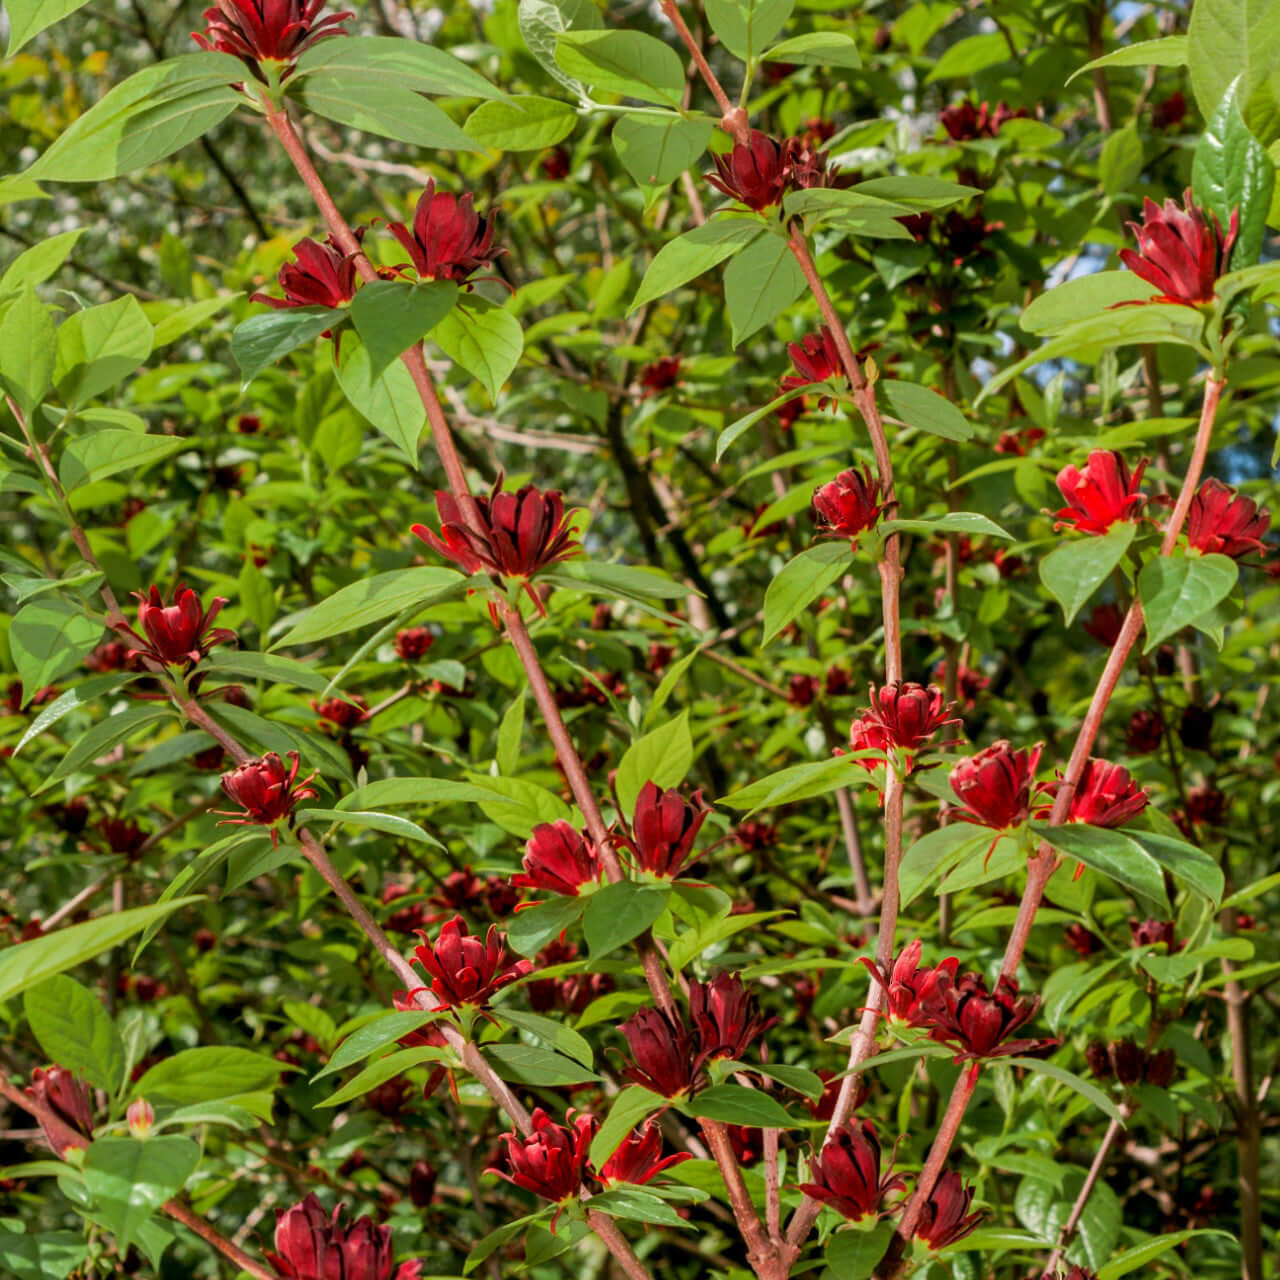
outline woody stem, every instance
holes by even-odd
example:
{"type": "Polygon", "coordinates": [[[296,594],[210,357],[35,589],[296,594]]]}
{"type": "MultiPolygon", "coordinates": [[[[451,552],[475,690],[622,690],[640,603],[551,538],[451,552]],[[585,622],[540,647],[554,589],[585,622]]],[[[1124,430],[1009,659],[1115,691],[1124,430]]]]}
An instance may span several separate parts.
{"type": "Polygon", "coordinates": [[[722,117],[722,125],[738,144],[744,144],[748,141],[749,131],[746,113],[734,107],[727,94],[712,70],[700,46],[685,22],[674,0],[662,0],[661,7],[688,50],[692,61],[715,100],[722,117]]]}

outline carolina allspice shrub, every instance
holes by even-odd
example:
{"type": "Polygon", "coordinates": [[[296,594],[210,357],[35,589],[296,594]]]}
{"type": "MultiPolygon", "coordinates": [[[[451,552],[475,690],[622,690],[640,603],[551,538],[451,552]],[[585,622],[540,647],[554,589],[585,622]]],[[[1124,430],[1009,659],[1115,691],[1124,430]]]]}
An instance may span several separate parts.
{"type": "Polygon", "coordinates": [[[209,6],[8,3],[0,206],[2,760],[0,1275],[398,1280],[466,1275],[609,1280],[1113,1280],[1125,1276],[1265,1280],[1280,1255],[1277,1057],[1277,544],[1271,529],[1277,402],[1279,0],[998,4],[498,1],[480,7],[225,0],[209,6]]]}

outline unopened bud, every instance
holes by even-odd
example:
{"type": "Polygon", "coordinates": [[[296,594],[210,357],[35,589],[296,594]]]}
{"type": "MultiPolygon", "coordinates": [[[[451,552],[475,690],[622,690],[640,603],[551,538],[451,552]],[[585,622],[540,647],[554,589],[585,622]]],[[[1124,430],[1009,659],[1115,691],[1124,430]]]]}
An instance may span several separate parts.
{"type": "Polygon", "coordinates": [[[129,1105],[126,1115],[129,1130],[132,1137],[139,1139],[144,1139],[148,1137],[155,1123],[155,1115],[152,1105],[145,1099],[138,1099],[129,1105]]]}

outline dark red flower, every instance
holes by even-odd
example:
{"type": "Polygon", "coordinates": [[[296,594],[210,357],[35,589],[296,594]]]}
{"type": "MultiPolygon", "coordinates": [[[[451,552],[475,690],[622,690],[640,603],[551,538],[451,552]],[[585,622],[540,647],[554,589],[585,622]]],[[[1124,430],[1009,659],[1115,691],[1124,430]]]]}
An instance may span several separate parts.
{"type": "Polygon", "coordinates": [[[1039,744],[1032,748],[1014,750],[1008,740],[1000,740],[955,766],[950,775],[951,786],[964,807],[955,815],[962,820],[1000,830],[1016,825],[1029,816],[1034,775],[1042,749],[1039,744]]]}
{"type": "Polygon", "coordinates": [[[409,254],[414,268],[420,278],[464,282],[477,270],[488,265],[505,251],[492,248],[495,226],[492,216],[483,219],[473,208],[473,196],[469,192],[459,197],[450,192],[436,192],[433,179],[428,181],[416,205],[411,231],[403,222],[388,223],[388,228],[409,254]]]}
{"type": "MultiPolygon", "coordinates": [[[[441,522],[441,537],[420,524],[412,526],[413,533],[469,575],[484,571],[500,582],[505,576],[526,579],[556,563],[576,555],[582,550],[565,518],[563,495],[558,491],[542,491],[529,484],[514,493],[501,491],[501,474],[488,497],[474,497],[475,519],[473,524],[452,494],[437,491],[436,500],[441,522]]],[[[543,613],[545,609],[536,593],[529,593],[543,613]]]]}
{"type": "Polygon", "coordinates": [[[275,298],[267,294],[255,293],[251,299],[277,309],[318,306],[334,309],[345,306],[352,298],[356,289],[357,275],[353,257],[340,248],[330,235],[323,244],[309,238],[301,239],[293,248],[295,261],[283,265],[277,275],[283,298],[275,298]]]}
{"type": "Polygon", "coordinates": [[[1217,278],[1227,270],[1239,227],[1239,209],[1233,209],[1228,230],[1224,236],[1217,214],[1211,214],[1212,226],[1201,209],[1194,204],[1190,187],[1184,193],[1182,209],[1170,197],[1161,207],[1148,197],[1144,203],[1142,223],[1128,222],[1128,226],[1137,239],[1138,249],[1121,249],[1119,257],[1129,269],[1161,292],[1153,301],[1193,305],[1213,302],[1217,278]]]}
{"type": "MultiPolygon", "coordinates": [[[[546,1012],[557,1008],[575,1016],[582,1013],[592,1001],[614,990],[614,980],[609,974],[580,971],[558,977],[533,979],[523,988],[535,1012],[546,1012]]],[[[579,958],[579,949],[577,944],[564,940],[563,935],[547,945],[537,957],[536,970],[540,972],[559,965],[571,963],[579,958]]]]}
{"type": "Polygon", "coordinates": [[[1194,824],[1221,825],[1225,813],[1226,797],[1223,792],[1209,784],[1203,784],[1191,789],[1187,794],[1187,815],[1194,824]]]}
{"type": "Polygon", "coordinates": [[[516,886],[506,876],[494,874],[488,877],[484,886],[485,901],[490,914],[500,920],[504,919],[515,910],[520,900],[520,895],[516,886]]]}
{"type": "MultiPolygon", "coordinates": [[[[1102,827],[1117,827],[1125,824],[1145,810],[1150,796],[1133,781],[1127,769],[1092,756],[1086,762],[1070,804],[1067,820],[1102,827]]],[[[1059,784],[1055,782],[1045,790],[1054,795],[1059,784]]]]}
{"type": "Polygon", "coordinates": [[[1055,1040],[1007,1039],[1035,1016],[1040,1004],[1039,997],[1027,996],[1019,998],[1017,981],[1002,976],[998,979],[994,991],[990,993],[980,973],[968,972],[956,977],[954,968],[941,965],[929,972],[918,996],[912,1020],[915,1025],[929,1026],[930,1038],[957,1050],[957,1060],[990,1058],[1039,1050],[1055,1044],[1055,1040]]]}
{"type": "Polygon", "coordinates": [[[725,1124],[725,1131],[734,1157],[742,1168],[748,1168],[759,1162],[763,1155],[763,1135],[761,1129],[743,1125],[725,1124]]]}
{"type": "Polygon", "coordinates": [[[421,659],[434,643],[435,637],[428,627],[421,626],[398,630],[395,641],[395,649],[398,656],[405,661],[413,661],[421,659]]]}
{"type": "Polygon", "coordinates": [[[1143,708],[1134,712],[1126,728],[1126,741],[1130,750],[1137,754],[1148,754],[1157,750],[1162,742],[1165,728],[1163,720],[1157,711],[1143,708]]]}
{"type": "Polygon", "coordinates": [[[378,1226],[367,1216],[356,1219],[348,1228],[339,1222],[345,1206],[339,1205],[330,1218],[313,1192],[288,1210],[278,1211],[274,1243],[277,1252],[263,1251],[276,1273],[285,1280],[417,1280],[422,1266],[418,1261],[405,1262],[396,1268],[392,1255],[392,1232],[389,1226],[378,1226]]]}
{"type": "Polygon", "coordinates": [[[120,641],[112,640],[98,645],[85,660],[85,666],[91,671],[105,673],[126,669],[131,662],[128,647],[120,641]]]}
{"type": "Polygon", "coordinates": [[[691,1023],[700,1042],[699,1063],[723,1058],[741,1060],[749,1047],[775,1020],[763,1018],[755,996],[749,992],[738,975],[719,974],[709,982],[690,982],[688,995],[691,1023]]]}
{"type": "Polygon", "coordinates": [[[813,505],[821,533],[826,536],[848,537],[855,548],[857,537],[875,526],[885,508],[876,501],[881,496],[879,480],[873,479],[869,467],[860,471],[852,469],[843,472],[833,480],[814,490],[813,505]]]}
{"type": "Polygon", "coordinates": [[[1147,1056],[1144,1069],[1144,1078],[1146,1082],[1161,1088],[1168,1088],[1173,1081],[1177,1070],[1177,1054],[1171,1047],[1147,1056]]]}
{"type": "Polygon", "coordinates": [[[362,722],[367,717],[367,705],[362,698],[356,697],[350,700],[339,697],[333,697],[321,703],[311,701],[311,707],[320,718],[344,729],[349,729],[362,722]]]}
{"type": "Polygon", "coordinates": [[[1188,749],[1207,751],[1211,743],[1214,720],[1214,708],[1192,703],[1183,710],[1179,722],[1179,738],[1188,749]]]}
{"type": "Polygon", "coordinates": [[[682,361],[680,357],[663,357],[645,366],[641,371],[639,377],[640,383],[645,389],[645,399],[678,385],[682,361]]]}
{"type": "Polygon", "coordinates": [[[432,1204],[438,1179],[438,1171],[428,1162],[420,1159],[414,1163],[410,1171],[409,1182],[409,1198],[414,1207],[424,1209],[432,1204]]]}
{"type": "Polygon", "coordinates": [[[993,112],[985,100],[978,108],[967,98],[942,110],[938,119],[953,142],[963,142],[995,137],[1004,123],[1011,119],[1028,117],[1027,108],[1011,109],[1001,101],[993,112]]]}
{"type": "Polygon", "coordinates": [[[866,749],[854,741],[877,744],[872,749],[897,749],[904,753],[908,772],[914,767],[916,757],[929,745],[938,731],[948,725],[961,723],[951,713],[955,706],[946,702],[943,692],[934,685],[926,687],[914,682],[895,682],[878,689],[872,688],[869,706],[851,728],[851,745],[856,750],[866,749]]]}
{"type": "Polygon", "coordinates": [[[885,975],[873,961],[865,957],[859,959],[886,992],[885,1010],[890,1018],[916,1026],[927,1025],[927,1016],[920,1003],[922,994],[935,983],[937,973],[944,972],[954,979],[960,961],[954,957],[945,958],[936,968],[920,969],[919,964],[922,953],[922,942],[916,938],[898,955],[889,974],[885,975]]]}
{"type": "Polygon", "coordinates": [[[545,177],[552,181],[561,181],[569,174],[571,166],[570,155],[563,147],[556,147],[546,153],[540,162],[540,166],[545,177]]]}
{"type": "Polygon", "coordinates": [[[1146,500],[1139,487],[1148,460],[1141,460],[1132,475],[1122,455],[1117,451],[1093,450],[1083,470],[1069,464],[1057,473],[1057,484],[1068,504],[1056,513],[1055,529],[1070,526],[1083,533],[1104,534],[1117,522],[1136,519],[1146,500]]]}
{"type": "Polygon", "coordinates": [[[1153,103],[1151,119],[1153,128],[1160,130],[1175,128],[1185,119],[1188,108],[1184,94],[1180,91],[1176,91],[1164,99],[1153,103]]]}
{"type": "Polygon", "coordinates": [[[236,640],[235,633],[229,629],[212,627],[215,618],[227,600],[216,596],[206,613],[195,591],[180,584],[175,589],[173,603],[166,606],[158,588],[152,585],[147,595],[134,593],[139,602],[138,623],[147,640],[130,628],[123,628],[139,642],[139,648],[129,652],[163,664],[176,665],[198,663],[214,646],[236,640]]]}
{"type": "Polygon", "coordinates": [[[677,789],[661,789],[650,780],[644,785],[637,799],[632,822],[631,847],[639,868],[663,878],[675,878],[688,859],[699,831],[710,811],[699,789],[687,801],[677,789]]]}
{"type": "Polygon", "coordinates": [[[656,642],[650,644],[646,668],[651,674],[661,675],[675,656],[675,650],[672,646],[656,642]]]}
{"type": "Polygon", "coordinates": [[[656,1120],[650,1119],[630,1133],[601,1168],[599,1178],[607,1186],[620,1183],[643,1185],[648,1183],[664,1170],[692,1158],[688,1153],[681,1152],[662,1158],[663,1143],[661,1130],[656,1120]]]}
{"type": "Polygon", "coordinates": [[[774,413],[782,430],[787,431],[793,429],[795,423],[806,411],[805,396],[798,396],[778,406],[774,413]]]}
{"type": "Polygon", "coordinates": [[[824,680],[824,690],[828,697],[843,696],[851,692],[852,684],[852,676],[848,669],[838,664],[827,669],[824,680]]]}
{"type": "Polygon", "coordinates": [[[781,202],[787,186],[787,156],[784,148],[772,138],[757,130],[751,130],[747,144],[736,144],[729,156],[717,155],[712,156],[715,171],[706,175],[708,183],[723,194],[758,212],[781,202]]]}
{"type": "Polygon", "coordinates": [[[561,1201],[576,1196],[581,1189],[588,1160],[590,1144],[598,1127],[598,1121],[591,1115],[580,1115],[571,1120],[572,1128],[555,1124],[540,1107],[532,1115],[532,1131],[526,1138],[514,1131],[502,1136],[506,1144],[506,1170],[491,1166],[489,1171],[549,1201],[561,1201]]]}
{"type": "Polygon", "coordinates": [[[228,53],[243,60],[259,79],[263,79],[257,64],[264,61],[292,63],[306,50],[325,37],[348,34],[341,25],[354,14],[347,12],[323,15],[325,0],[216,0],[215,6],[202,11],[209,28],[202,34],[193,33],[193,38],[203,50],[228,53]]]}
{"type": "Polygon", "coordinates": [[[961,1240],[975,1229],[984,1215],[981,1211],[968,1213],[974,1193],[972,1188],[964,1185],[959,1173],[948,1169],[939,1178],[921,1212],[915,1231],[916,1238],[924,1240],[931,1250],[937,1250],[961,1240]]]}
{"type": "Polygon", "coordinates": [[[439,1004],[448,1007],[463,1005],[484,1006],[499,989],[533,971],[532,962],[526,959],[513,960],[507,950],[504,936],[492,925],[484,939],[471,935],[462,916],[456,916],[444,925],[433,944],[421,931],[422,943],[414,949],[414,959],[430,976],[430,989],[439,1004]]]}
{"type": "Polygon", "coordinates": [[[814,1199],[831,1206],[849,1220],[858,1221],[869,1215],[880,1215],[884,1198],[891,1191],[905,1189],[905,1180],[888,1172],[881,1178],[881,1150],[874,1124],[850,1120],[826,1140],[819,1155],[810,1164],[810,1182],[801,1185],[799,1189],[814,1199]]]}
{"type": "Polygon", "coordinates": [[[691,1095],[700,1074],[702,1063],[696,1059],[695,1038],[683,1021],[677,1023],[657,1008],[642,1008],[621,1024],[620,1030],[629,1045],[633,1064],[624,1068],[622,1074],[629,1080],[667,1098],[691,1095]]]}
{"type": "MultiPolygon", "coordinates": [[[[779,385],[784,392],[835,379],[847,377],[833,333],[829,326],[824,325],[818,333],[806,335],[801,342],[788,344],[788,353],[797,372],[783,377],[779,385]]],[[[819,399],[819,407],[824,408],[834,403],[829,396],[819,399]]]]}
{"type": "Polygon", "coordinates": [[[463,868],[450,872],[440,881],[438,887],[429,900],[431,904],[456,913],[479,910],[485,899],[485,884],[483,879],[474,873],[469,865],[463,868]]]}
{"type": "Polygon", "coordinates": [[[55,1153],[62,1157],[70,1149],[87,1149],[93,1128],[93,1112],[89,1088],[70,1071],[57,1065],[46,1068],[35,1068],[32,1073],[31,1082],[24,1090],[25,1094],[53,1114],[54,1123],[47,1123],[41,1118],[40,1126],[46,1140],[55,1153]]]}
{"type": "Polygon", "coordinates": [[[788,681],[786,701],[792,706],[799,708],[809,707],[816,699],[819,687],[818,677],[804,674],[793,674],[788,681]]]}
{"type": "Polygon", "coordinates": [[[512,876],[512,884],[521,887],[544,890],[568,896],[578,896],[581,886],[599,881],[601,873],[599,854],[592,842],[564,819],[551,823],[542,823],[534,827],[527,843],[523,863],[524,873],[512,876]]]}
{"type": "Polygon", "coordinates": [[[1192,499],[1187,516],[1186,530],[1189,546],[1205,553],[1223,554],[1237,560],[1251,553],[1266,554],[1268,549],[1262,538],[1270,529],[1271,517],[1267,508],[1260,508],[1254,500],[1233,490],[1215,478],[1210,478],[1201,485],[1192,499]]]}
{"type": "Polygon", "coordinates": [[[1148,946],[1165,945],[1168,954],[1173,954],[1182,949],[1183,943],[1176,940],[1174,923],[1170,921],[1163,921],[1152,918],[1141,921],[1132,918],[1129,922],[1131,934],[1131,945],[1135,948],[1148,946]]]}
{"type": "Polygon", "coordinates": [[[828,167],[828,153],[818,150],[819,139],[806,135],[799,137],[791,137],[783,144],[784,166],[784,179],[787,190],[798,190],[849,185],[850,179],[828,167]]]}
{"type": "Polygon", "coordinates": [[[742,850],[746,852],[753,852],[772,847],[777,843],[778,832],[776,827],[756,820],[747,820],[734,828],[732,834],[742,850]]]}
{"type": "Polygon", "coordinates": [[[1115,602],[1096,605],[1083,625],[1084,632],[1104,647],[1113,648],[1118,639],[1123,625],[1125,614],[1115,602]]]}
{"type": "Polygon", "coordinates": [[[134,820],[121,818],[102,818],[97,825],[97,830],[107,844],[111,852],[129,857],[136,856],[148,838],[146,833],[134,820]]]}
{"type": "Polygon", "coordinates": [[[243,825],[259,824],[272,826],[279,821],[290,817],[299,802],[314,797],[319,793],[309,785],[314,773],[299,783],[295,782],[299,769],[299,752],[292,751],[287,754],[291,764],[288,768],[279,755],[273,751],[260,758],[248,761],[222,776],[222,789],[232,801],[242,806],[242,814],[234,814],[225,821],[243,825]]]}
{"type": "Polygon", "coordinates": [[[1102,939],[1082,924],[1077,922],[1069,926],[1064,931],[1064,942],[1073,950],[1083,957],[1087,958],[1101,950],[1103,946],[1102,939]]]}

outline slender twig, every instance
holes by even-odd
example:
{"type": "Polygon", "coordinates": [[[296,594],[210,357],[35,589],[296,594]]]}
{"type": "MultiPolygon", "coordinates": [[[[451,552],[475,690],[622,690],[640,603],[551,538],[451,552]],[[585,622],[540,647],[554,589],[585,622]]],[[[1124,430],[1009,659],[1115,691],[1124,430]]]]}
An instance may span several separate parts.
{"type": "Polygon", "coordinates": [[[1055,1247],[1044,1268],[1045,1275],[1054,1275],[1069,1242],[1076,1229],[1094,1189],[1109,1158],[1111,1150],[1124,1126],[1123,1118],[1113,1117],[1095,1155],[1075,1202],[1059,1233],[1055,1247]]]}

